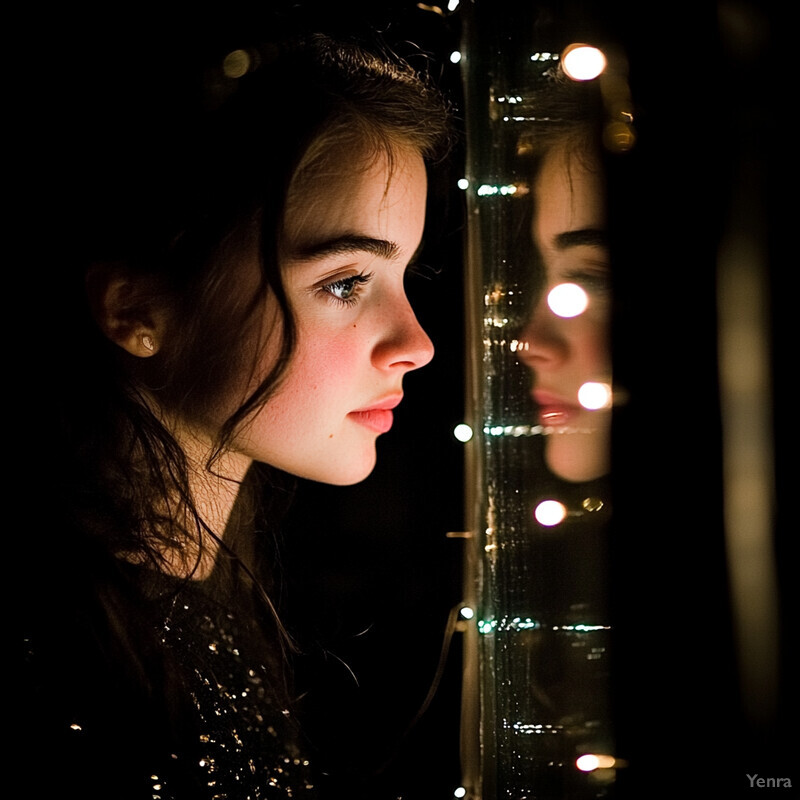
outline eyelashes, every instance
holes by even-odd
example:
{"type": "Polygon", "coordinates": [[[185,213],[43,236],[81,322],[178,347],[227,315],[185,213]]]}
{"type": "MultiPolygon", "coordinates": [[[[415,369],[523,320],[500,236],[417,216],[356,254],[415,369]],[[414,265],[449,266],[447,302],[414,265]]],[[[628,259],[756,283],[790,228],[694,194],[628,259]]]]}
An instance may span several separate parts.
{"type": "Polygon", "coordinates": [[[322,293],[329,299],[338,304],[350,306],[357,303],[362,289],[373,277],[373,273],[361,274],[336,279],[319,287],[318,292],[322,293]]]}
{"type": "MultiPolygon", "coordinates": [[[[363,288],[372,280],[374,273],[370,272],[340,277],[326,283],[317,286],[313,291],[317,294],[322,295],[325,300],[344,306],[352,306],[358,303],[363,288]]],[[[424,277],[429,279],[437,276],[440,271],[419,262],[410,264],[405,271],[405,278],[424,277]]]]}
{"type": "Polygon", "coordinates": [[[564,276],[565,280],[575,283],[583,287],[587,291],[598,296],[604,296],[610,292],[610,276],[607,269],[593,271],[574,271],[564,276]]]}

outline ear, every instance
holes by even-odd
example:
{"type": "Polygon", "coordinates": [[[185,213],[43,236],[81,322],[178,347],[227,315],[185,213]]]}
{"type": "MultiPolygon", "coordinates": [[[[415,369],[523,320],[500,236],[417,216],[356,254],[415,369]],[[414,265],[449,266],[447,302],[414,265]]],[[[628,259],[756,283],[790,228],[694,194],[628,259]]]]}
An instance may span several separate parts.
{"type": "Polygon", "coordinates": [[[155,355],[161,347],[166,327],[166,316],[157,281],[153,277],[134,274],[119,265],[100,264],[91,267],[87,274],[86,287],[91,310],[98,325],[107,338],[132,355],[145,358],[155,355]]]}

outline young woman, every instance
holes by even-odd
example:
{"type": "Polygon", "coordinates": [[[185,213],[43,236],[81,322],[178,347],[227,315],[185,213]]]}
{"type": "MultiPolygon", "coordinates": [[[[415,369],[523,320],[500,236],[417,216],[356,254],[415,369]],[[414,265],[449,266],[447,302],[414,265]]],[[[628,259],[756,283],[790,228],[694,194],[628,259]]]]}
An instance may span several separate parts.
{"type": "Polygon", "coordinates": [[[46,315],[64,348],[46,369],[59,395],[48,412],[47,445],[55,456],[49,501],[40,510],[41,529],[26,555],[37,576],[23,600],[26,653],[23,734],[29,780],[46,795],[127,798],[258,798],[314,796],[319,784],[293,719],[291,685],[283,679],[290,642],[273,607],[269,526],[284,499],[278,476],[283,472],[332,484],[358,483],[373,470],[376,437],[390,429],[406,373],[428,363],[434,351],[405,297],[404,276],[421,242],[425,218],[426,163],[442,155],[448,139],[446,107],[433,87],[399,60],[315,37],[223,53],[203,73],[184,50],[171,65],[136,41],[128,53],[115,42],[114,65],[93,50],[70,80],[63,150],[75,172],[59,178],[77,205],[59,211],[68,218],[65,258],[53,268],[54,308],[46,315]],[[279,471],[262,475],[257,462],[279,471]]]}

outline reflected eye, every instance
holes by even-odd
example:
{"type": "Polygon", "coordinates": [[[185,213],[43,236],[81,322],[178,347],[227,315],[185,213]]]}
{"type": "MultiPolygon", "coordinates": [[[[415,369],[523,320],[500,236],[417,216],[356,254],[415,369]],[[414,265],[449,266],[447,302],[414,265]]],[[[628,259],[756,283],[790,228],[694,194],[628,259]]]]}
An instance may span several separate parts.
{"type": "Polygon", "coordinates": [[[606,269],[601,270],[593,270],[573,271],[566,276],[570,281],[580,286],[587,292],[594,295],[601,296],[607,294],[610,290],[610,277],[606,269]]]}
{"type": "Polygon", "coordinates": [[[321,286],[320,290],[339,302],[347,304],[353,304],[357,301],[360,288],[367,283],[372,278],[372,274],[360,274],[341,278],[321,286]]]}

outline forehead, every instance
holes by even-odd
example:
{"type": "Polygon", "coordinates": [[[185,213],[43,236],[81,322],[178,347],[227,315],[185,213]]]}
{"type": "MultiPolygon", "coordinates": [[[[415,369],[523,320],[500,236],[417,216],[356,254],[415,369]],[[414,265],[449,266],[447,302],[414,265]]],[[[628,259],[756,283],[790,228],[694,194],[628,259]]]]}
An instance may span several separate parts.
{"type": "Polygon", "coordinates": [[[567,231],[587,229],[603,230],[606,225],[606,203],[604,177],[599,159],[588,154],[564,148],[557,148],[545,157],[534,183],[534,235],[544,244],[554,236],[567,231]]]}
{"type": "Polygon", "coordinates": [[[342,145],[332,149],[311,169],[306,170],[293,181],[289,193],[284,221],[284,239],[290,248],[304,248],[314,240],[331,239],[341,235],[354,233],[391,239],[421,234],[424,222],[427,185],[425,166],[421,154],[410,148],[395,148],[390,154],[382,150],[375,154],[360,153],[342,145]]]}

